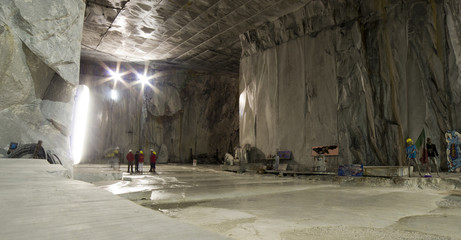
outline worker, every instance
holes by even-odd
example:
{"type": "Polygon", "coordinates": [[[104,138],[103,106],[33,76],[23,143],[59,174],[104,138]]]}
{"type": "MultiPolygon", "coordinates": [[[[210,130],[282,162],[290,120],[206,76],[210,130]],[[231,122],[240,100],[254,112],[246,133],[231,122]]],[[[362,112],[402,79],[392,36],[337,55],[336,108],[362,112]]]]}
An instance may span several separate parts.
{"type": "Polygon", "coordinates": [[[418,171],[420,176],[422,177],[419,167],[416,161],[416,156],[417,154],[416,147],[413,143],[412,139],[410,138],[409,137],[406,141],[407,143],[406,152],[408,164],[408,173],[410,178],[411,176],[410,167],[412,160],[418,171]]]}
{"type": "Polygon", "coordinates": [[[278,170],[280,162],[280,158],[278,152],[278,150],[275,155],[275,159],[274,170],[278,170]]]}
{"type": "Polygon", "coordinates": [[[34,159],[38,159],[40,154],[40,151],[43,151],[42,144],[43,143],[42,140],[39,140],[34,150],[33,157],[34,159]]]}
{"type": "Polygon", "coordinates": [[[139,155],[139,166],[138,168],[141,174],[143,174],[143,167],[144,159],[144,155],[142,150],[140,150],[139,155]]]}
{"type": "Polygon", "coordinates": [[[110,167],[114,169],[114,170],[118,170],[118,161],[120,153],[119,152],[119,148],[118,145],[114,150],[114,151],[110,152],[104,156],[109,159],[108,162],[109,160],[110,167]]]}
{"type": "Polygon", "coordinates": [[[133,170],[134,156],[131,149],[130,149],[126,157],[126,158],[128,162],[128,168],[127,172],[131,174],[133,174],[133,170]],[[130,170],[130,166],[131,168],[131,173],[130,170]]]}
{"type": "Polygon", "coordinates": [[[114,156],[113,160],[114,170],[119,170],[119,165],[121,161],[121,154],[119,150],[119,147],[117,146],[114,151],[114,156]]]}
{"type": "Polygon", "coordinates": [[[138,164],[139,166],[139,151],[136,151],[136,153],[134,157],[135,157],[135,173],[138,173],[139,171],[138,164]]]}
{"type": "Polygon", "coordinates": [[[429,138],[427,138],[427,142],[426,146],[429,162],[429,167],[428,169],[430,173],[431,171],[430,164],[433,163],[436,168],[437,175],[440,177],[439,172],[439,168],[436,157],[440,156],[437,150],[436,145],[431,143],[431,139],[429,138]]]}
{"type": "Polygon", "coordinates": [[[150,155],[150,167],[151,165],[149,172],[155,172],[156,156],[156,151],[155,153],[153,149],[150,149],[151,154],[150,155]]]}

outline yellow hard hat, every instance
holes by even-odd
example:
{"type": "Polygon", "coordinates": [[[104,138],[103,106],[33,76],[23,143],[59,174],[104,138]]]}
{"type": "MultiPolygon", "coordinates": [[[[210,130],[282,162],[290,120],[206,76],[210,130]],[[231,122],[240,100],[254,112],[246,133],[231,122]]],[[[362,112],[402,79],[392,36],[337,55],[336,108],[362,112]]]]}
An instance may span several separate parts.
{"type": "Polygon", "coordinates": [[[405,141],[408,143],[412,142],[412,140],[413,139],[409,138],[405,141]]]}
{"type": "Polygon", "coordinates": [[[143,154],[143,151],[141,149],[140,154],[143,154]]]}

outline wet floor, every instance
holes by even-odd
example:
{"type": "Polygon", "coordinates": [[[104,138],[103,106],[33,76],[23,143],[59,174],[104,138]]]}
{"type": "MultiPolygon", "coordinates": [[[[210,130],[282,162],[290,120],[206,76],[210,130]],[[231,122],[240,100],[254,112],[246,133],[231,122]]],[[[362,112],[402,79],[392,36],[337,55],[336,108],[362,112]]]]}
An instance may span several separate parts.
{"type": "Polygon", "coordinates": [[[461,239],[461,190],[442,190],[380,186],[374,178],[372,184],[357,186],[342,184],[320,177],[307,176],[289,177],[279,177],[275,175],[241,174],[221,171],[215,168],[168,165],[160,165],[156,174],[134,175],[125,174],[123,181],[100,183],[100,187],[120,196],[131,200],[141,205],[161,212],[166,215],[210,230],[234,239],[461,239]]]}

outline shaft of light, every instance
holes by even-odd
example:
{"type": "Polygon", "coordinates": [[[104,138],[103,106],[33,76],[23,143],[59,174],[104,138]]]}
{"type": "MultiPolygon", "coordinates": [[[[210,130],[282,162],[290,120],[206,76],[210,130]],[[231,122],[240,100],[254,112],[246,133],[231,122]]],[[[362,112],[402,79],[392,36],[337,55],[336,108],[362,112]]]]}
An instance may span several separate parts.
{"type": "Polygon", "coordinates": [[[72,153],[74,161],[74,164],[78,164],[80,161],[82,156],[86,129],[88,112],[89,102],[89,91],[88,86],[82,85],[77,93],[76,104],[74,119],[74,124],[72,138],[72,153]]]}

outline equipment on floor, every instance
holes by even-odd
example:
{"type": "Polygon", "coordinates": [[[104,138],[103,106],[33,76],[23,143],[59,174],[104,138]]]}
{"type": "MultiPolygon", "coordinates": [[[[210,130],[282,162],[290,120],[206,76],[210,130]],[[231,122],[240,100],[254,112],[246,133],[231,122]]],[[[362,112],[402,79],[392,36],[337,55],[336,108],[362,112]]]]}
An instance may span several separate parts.
{"type": "Polygon", "coordinates": [[[317,146],[312,148],[312,155],[314,158],[314,164],[313,171],[316,172],[326,172],[327,168],[326,163],[327,163],[326,156],[338,156],[339,154],[339,147],[336,145],[328,145],[326,146],[317,146]]]}
{"type": "Polygon", "coordinates": [[[13,143],[12,141],[12,144],[10,144],[10,148],[12,147],[11,145],[14,144],[14,149],[8,154],[8,158],[20,158],[25,157],[32,158],[35,152],[37,155],[37,159],[45,159],[51,164],[60,164],[62,165],[60,158],[58,156],[54,151],[50,150],[46,150],[42,147],[44,146],[39,146],[38,151],[36,152],[35,151],[37,147],[38,143],[24,144],[19,145],[18,143],[13,143]]]}
{"type": "Polygon", "coordinates": [[[9,148],[7,152],[7,154],[9,154],[13,151],[18,147],[18,143],[16,142],[11,142],[9,146],[9,148]]]}

